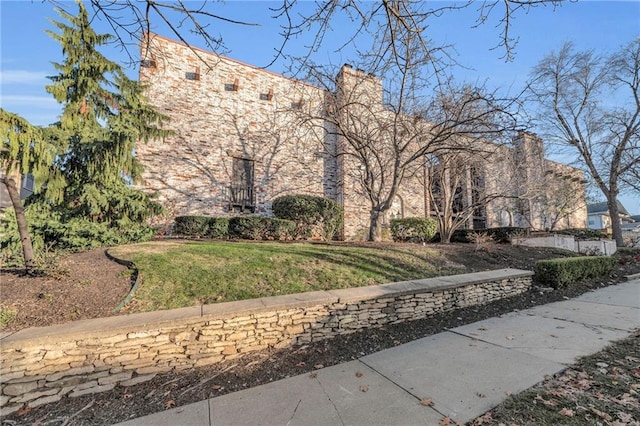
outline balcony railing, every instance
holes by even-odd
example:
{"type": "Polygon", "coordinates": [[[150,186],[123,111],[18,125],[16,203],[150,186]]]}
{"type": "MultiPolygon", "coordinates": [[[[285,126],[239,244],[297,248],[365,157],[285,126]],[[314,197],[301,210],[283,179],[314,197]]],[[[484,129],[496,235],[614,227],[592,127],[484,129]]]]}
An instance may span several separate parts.
{"type": "Polygon", "coordinates": [[[236,208],[243,210],[249,210],[253,212],[255,208],[254,195],[253,187],[244,185],[233,185],[229,187],[229,199],[231,207],[236,208]]]}

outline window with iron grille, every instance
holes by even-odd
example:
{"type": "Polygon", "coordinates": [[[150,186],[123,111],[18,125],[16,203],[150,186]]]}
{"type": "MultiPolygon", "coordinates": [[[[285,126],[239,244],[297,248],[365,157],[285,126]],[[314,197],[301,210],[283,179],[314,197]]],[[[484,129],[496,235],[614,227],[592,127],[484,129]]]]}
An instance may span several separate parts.
{"type": "Polygon", "coordinates": [[[246,158],[233,158],[232,180],[230,190],[230,203],[234,208],[238,208],[242,210],[249,210],[253,212],[255,207],[254,198],[254,161],[246,158]]]}

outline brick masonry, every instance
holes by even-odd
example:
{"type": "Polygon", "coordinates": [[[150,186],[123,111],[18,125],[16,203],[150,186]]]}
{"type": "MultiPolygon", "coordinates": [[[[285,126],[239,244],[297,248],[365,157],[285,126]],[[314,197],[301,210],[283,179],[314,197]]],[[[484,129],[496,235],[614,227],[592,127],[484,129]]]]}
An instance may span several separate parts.
{"type": "MultiPolygon", "coordinates": [[[[140,81],[147,85],[146,94],[153,105],[171,119],[167,127],[175,133],[162,141],[154,141],[137,146],[137,157],[145,168],[143,189],[158,195],[158,200],[168,209],[167,228],[176,215],[197,214],[215,216],[230,216],[249,212],[270,216],[272,201],[280,195],[303,194],[323,196],[336,200],[344,207],[344,239],[362,239],[368,226],[371,206],[359,182],[359,168],[352,156],[341,154],[341,137],[325,115],[333,98],[355,97],[360,105],[384,115],[382,82],[377,78],[345,65],[340,69],[333,88],[318,87],[180,43],[151,33],[141,52],[144,66],[140,67],[140,81]],[[251,161],[254,167],[253,204],[249,210],[234,206],[230,190],[234,164],[239,158],[251,161]]],[[[486,226],[522,226],[541,229],[585,226],[586,208],[582,175],[578,170],[544,159],[541,139],[523,133],[512,149],[491,148],[499,151],[480,162],[487,188],[501,197],[486,206],[486,226]],[[558,202],[559,193],[573,195],[573,199],[563,203],[558,202]],[[553,219],[557,212],[567,213],[569,207],[568,219],[560,221],[553,219]]],[[[388,215],[396,217],[429,216],[429,202],[422,173],[410,172],[405,179],[388,215]]]]}
{"type": "Polygon", "coordinates": [[[54,402],[64,397],[74,397],[111,390],[117,386],[130,386],[152,379],[157,373],[199,367],[237,358],[251,352],[321,340],[371,327],[376,327],[424,318],[456,309],[485,303],[524,292],[531,286],[532,271],[506,269],[349,289],[306,293],[98,319],[78,321],[56,326],[28,329],[4,337],[0,342],[0,413],[5,415],[20,409],[54,402]]]}

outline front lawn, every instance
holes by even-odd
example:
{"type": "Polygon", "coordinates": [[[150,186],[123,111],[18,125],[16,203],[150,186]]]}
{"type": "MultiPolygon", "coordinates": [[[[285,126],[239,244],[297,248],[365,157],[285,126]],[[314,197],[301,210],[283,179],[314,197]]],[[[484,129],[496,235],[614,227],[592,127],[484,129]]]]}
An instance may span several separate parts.
{"type": "Polygon", "coordinates": [[[114,255],[135,262],[140,271],[142,283],[135,294],[133,308],[137,311],[147,311],[238,300],[311,291],[363,286],[465,272],[464,270],[444,267],[448,262],[441,252],[428,246],[395,244],[370,246],[359,246],[336,244],[204,241],[173,242],[164,241],[123,246],[110,250],[114,255]]]}

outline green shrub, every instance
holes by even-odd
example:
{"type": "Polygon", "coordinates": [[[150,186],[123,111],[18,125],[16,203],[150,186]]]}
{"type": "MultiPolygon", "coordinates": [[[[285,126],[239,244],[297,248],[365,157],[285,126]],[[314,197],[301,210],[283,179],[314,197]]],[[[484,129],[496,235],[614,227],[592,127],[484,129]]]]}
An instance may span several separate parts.
{"type": "Polygon", "coordinates": [[[229,225],[230,219],[226,217],[210,217],[208,223],[208,228],[205,236],[216,239],[225,239],[229,238],[229,225]]]}
{"type": "Polygon", "coordinates": [[[261,239],[264,234],[264,222],[262,217],[253,215],[246,215],[229,218],[229,237],[239,239],[257,240],[261,239]]]}
{"type": "Polygon", "coordinates": [[[397,242],[426,242],[431,240],[435,236],[437,228],[437,223],[434,218],[409,217],[411,218],[393,219],[391,221],[391,235],[393,240],[397,242]]]}
{"type": "MultiPolygon", "coordinates": [[[[65,218],[58,212],[52,211],[38,204],[26,207],[26,214],[37,263],[41,262],[48,252],[59,251],[75,251],[103,246],[122,244],[149,240],[155,233],[153,228],[145,224],[123,221],[110,224],[102,222],[96,222],[86,218],[65,218]]],[[[2,255],[2,260],[8,266],[18,266],[23,264],[21,242],[16,226],[14,210],[7,210],[0,222],[0,251],[2,255]]]]}
{"type": "Polygon", "coordinates": [[[342,209],[338,203],[332,200],[321,197],[306,195],[289,195],[276,198],[273,202],[272,207],[273,214],[276,218],[290,220],[296,223],[297,227],[295,237],[300,238],[310,238],[316,231],[325,240],[332,240],[342,227],[343,215],[342,209]]]}
{"type": "Polygon", "coordinates": [[[179,235],[192,236],[196,237],[199,236],[204,236],[208,234],[211,217],[205,216],[188,215],[186,216],[179,216],[175,218],[175,222],[174,233],[179,235]]]}
{"type": "Polygon", "coordinates": [[[583,279],[598,277],[608,275],[613,269],[616,263],[616,259],[608,256],[586,256],[582,257],[571,257],[538,261],[535,265],[535,279],[538,283],[551,286],[557,288],[573,285],[583,279]]]}
{"type": "Polygon", "coordinates": [[[263,218],[263,233],[261,238],[267,240],[274,240],[278,241],[291,240],[295,234],[297,226],[295,222],[289,220],[274,218],[263,218]]]}

